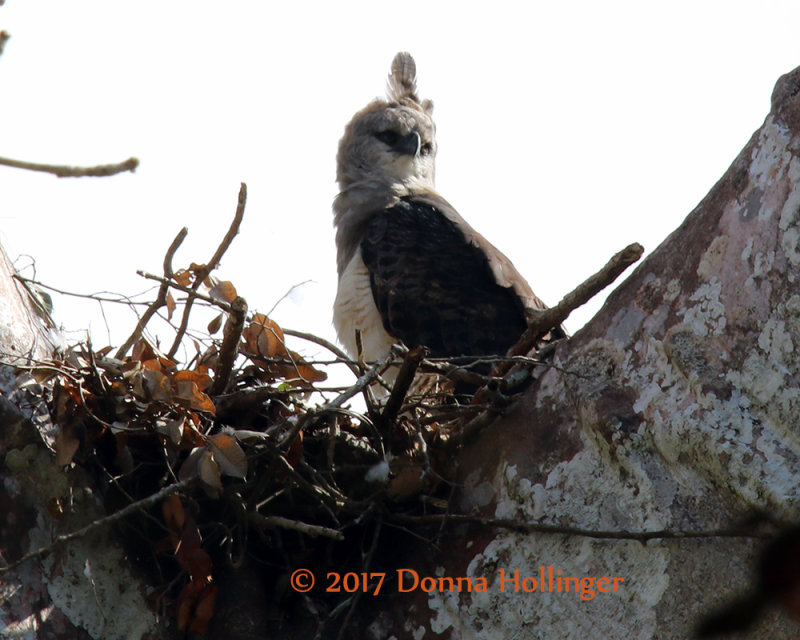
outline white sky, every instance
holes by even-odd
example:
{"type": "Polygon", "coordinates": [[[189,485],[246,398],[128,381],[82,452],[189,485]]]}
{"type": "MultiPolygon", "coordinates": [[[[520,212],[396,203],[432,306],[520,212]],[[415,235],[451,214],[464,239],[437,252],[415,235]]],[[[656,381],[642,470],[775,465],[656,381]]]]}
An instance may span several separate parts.
{"type": "MultiPolygon", "coordinates": [[[[311,279],[280,305],[273,316],[280,324],[335,339],[330,319],[336,281],[331,217],[337,142],[352,113],[383,92],[390,61],[398,50],[409,50],[417,60],[421,95],[434,99],[439,141],[437,187],[477,229],[509,256],[543,299],[553,304],[629,242],[638,241],[651,251],[679,224],[719,178],[766,116],[774,81],[800,63],[799,2],[452,2],[247,2],[7,0],[0,10],[0,27],[12,35],[0,60],[0,155],[39,162],[90,165],[140,158],[137,173],[101,179],[66,179],[0,167],[0,240],[11,256],[34,255],[39,279],[58,288],[86,293],[104,290],[132,294],[150,286],[135,274],[137,268],[159,273],[165,250],[181,226],[189,226],[189,236],[175,259],[175,267],[208,260],[231,221],[240,181],[248,183],[249,199],[242,232],[226,255],[219,276],[233,281],[252,309],[267,311],[292,285],[311,279]]],[[[124,341],[135,323],[128,311],[107,304],[110,337],[95,303],[55,296],[55,318],[69,330],[92,329],[95,346],[124,341]]],[[[600,300],[577,312],[566,324],[573,333],[599,309],[600,300]]]]}

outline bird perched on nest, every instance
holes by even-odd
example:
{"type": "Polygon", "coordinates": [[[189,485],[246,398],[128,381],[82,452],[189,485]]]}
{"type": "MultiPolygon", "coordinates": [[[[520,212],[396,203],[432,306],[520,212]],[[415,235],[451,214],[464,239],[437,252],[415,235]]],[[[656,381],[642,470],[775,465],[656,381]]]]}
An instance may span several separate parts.
{"type": "MultiPolygon", "coordinates": [[[[434,167],[437,148],[431,102],[417,96],[415,62],[411,55],[401,51],[392,61],[386,100],[376,99],[356,114],[347,125],[337,153],[337,179],[340,189],[333,204],[337,251],[338,289],[334,307],[334,323],[341,343],[351,356],[370,361],[384,357],[394,343],[427,346],[432,357],[443,357],[505,354],[525,330],[527,313],[545,308],[508,258],[471,227],[434,188],[434,167]],[[358,354],[357,331],[362,352],[358,354]]],[[[563,330],[557,329],[552,337],[563,337],[563,330]]]]}

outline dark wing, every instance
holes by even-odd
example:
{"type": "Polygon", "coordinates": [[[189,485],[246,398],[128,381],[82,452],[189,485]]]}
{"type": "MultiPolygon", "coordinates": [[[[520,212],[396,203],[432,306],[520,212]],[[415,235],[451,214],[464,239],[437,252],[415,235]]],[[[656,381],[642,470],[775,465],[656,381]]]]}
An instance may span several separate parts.
{"type": "Polygon", "coordinates": [[[427,200],[408,198],[374,215],[361,242],[361,254],[369,273],[373,296],[387,332],[410,347],[425,345],[434,357],[503,354],[517,341],[526,328],[525,303],[513,286],[502,286],[492,268],[490,252],[494,251],[510,265],[506,258],[484,240],[485,246],[478,246],[470,236],[471,228],[459,219],[453,210],[444,215],[442,210],[427,200]]]}

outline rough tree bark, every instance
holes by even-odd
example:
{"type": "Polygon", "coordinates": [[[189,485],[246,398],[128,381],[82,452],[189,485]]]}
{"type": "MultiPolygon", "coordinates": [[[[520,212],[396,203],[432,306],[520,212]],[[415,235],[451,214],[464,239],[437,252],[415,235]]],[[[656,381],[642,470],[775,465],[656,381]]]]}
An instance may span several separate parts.
{"type": "MultiPolygon", "coordinates": [[[[795,420],[800,412],[800,367],[794,350],[800,342],[800,295],[795,291],[800,270],[800,68],[779,79],[768,117],[724,176],[684,223],[611,295],[601,312],[581,331],[556,351],[554,363],[504,416],[465,447],[458,458],[459,489],[451,504],[462,513],[578,527],[589,530],[704,531],[729,528],[759,510],[785,521],[798,521],[800,434],[795,420]]],[[[654,539],[648,542],[514,531],[466,524],[448,528],[439,547],[405,536],[404,565],[422,576],[468,576],[487,579],[487,590],[461,594],[440,589],[407,593],[361,598],[351,637],[382,638],[687,638],[699,616],[742,591],[749,580],[758,542],[745,538],[654,539]],[[565,576],[622,577],[618,590],[583,600],[574,593],[514,592],[513,580],[501,587],[499,570],[541,580],[541,565],[565,576]]],[[[139,591],[144,589],[118,548],[99,532],[46,557],[25,564],[0,579],[0,628],[55,638],[153,638],[165,636],[139,591]]],[[[36,429],[25,427],[40,414],[26,405],[18,384],[3,388],[0,422],[0,508],[4,514],[0,532],[7,553],[16,558],[48,538],[51,528],[74,531],[81,523],[53,521],[51,497],[63,494],[64,475],[34,442],[36,429]]],[[[5,352],[15,340],[27,351],[31,313],[8,273],[0,274],[0,293],[7,308],[21,303],[21,313],[2,317],[0,336],[5,352]]],[[[750,638],[796,638],[798,627],[777,610],[769,612],[750,638]]],[[[88,491],[73,492],[82,523],[91,520],[93,499],[88,491]]]]}
{"type": "MultiPolygon", "coordinates": [[[[461,486],[454,506],[458,512],[595,529],[641,531],[663,529],[689,531],[729,528],[758,511],[791,523],[800,517],[800,363],[797,356],[800,329],[800,67],[777,81],[768,117],[719,182],[679,228],[662,243],[611,296],[595,318],[557,351],[555,363],[508,413],[462,453],[459,460],[461,486]]],[[[487,577],[488,589],[484,593],[415,592],[376,609],[365,624],[367,638],[449,638],[521,638],[688,638],[699,617],[742,592],[750,582],[757,543],[739,538],[656,540],[647,543],[460,527],[436,550],[424,544],[408,554],[420,575],[487,577]],[[571,593],[513,593],[513,581],[501,592],[498,570],[539,578],[541,564],[570,576],[623,576],[618,593],[600,593],[585,602],[571,593]]],[[[748,638],[796,638],[800,630],[783,614],[772,609],[748,638]]]]}

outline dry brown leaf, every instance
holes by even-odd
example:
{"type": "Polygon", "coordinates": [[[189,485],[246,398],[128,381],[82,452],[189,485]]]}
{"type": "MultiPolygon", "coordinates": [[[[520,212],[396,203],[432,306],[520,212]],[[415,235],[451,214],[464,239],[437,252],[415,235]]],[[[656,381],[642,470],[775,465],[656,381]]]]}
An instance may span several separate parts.
{"type": "Polygon", "coordinates": [[[185,630],[188,625],[193,607],[195,603],[197,587],[193,582],[188,582],[182,589],[177,598],[178,603],[176,616],[177,628],[181,631],[185,630]]]}
{"type": "Polygon", "coordinates": [[[122,396],[126,395],[127,391],[127,387],[119,380],[116,380],[111,383],[111,393],[117,396],[122,396]]]}
{"type": "Polygon", "coordinates": [[[221,472],[226,475],[244,479],[246,476],[248,465],[246,455],[236,440],[232,437],[226,434],[218,434],[209,438],[209,444],[213,453],[213,457],[219,465],[221,472]]]}
{"type": "Polygon", "coordinates": [[[129,383],[131,385],[131,389],[134,394],[140,398],[145,398],[146,394],[144,384],[143,370],[139,367],[127,371],[122,375],[129,383]]]}
{"type": "Polygon", "coordinates": [[[199,361],[201,365],[211,369],[216,370],[219,360],[219,352],[216,345],[211,344],[201,356],[199,361]]]}
{"type": "Polygon", "coordinates": [[[177,418],[168,420],[162,424],[156,423],[156,431],[168,437],[171,442],[177,446],[181,443],[183,437],[185,422],[185,417],[181,416],[177,418]]]}
{"type": "Polygon", "coordinates": [[[59,429],[56,435],[54,444],[56,461],[56,465],[63,466],[69,464],[80,447],[81,440],[76,434],[77,429],[72,425],[68,425],[59,429]]]}
{"type": "Polygon", "coordinates": [[[142,374],[144,381],[144,386],[151,400],[168,403],[174,399],[173,398],[172,386],[168,377],[159,370],[143,369],[142,374]]]}
{"type": "Polygon", "coordinates": [[[205,447],[195,447],[181,466],[178,476],[180,480],[187,480],[196,476],[200,478],[207,493],[212,497],[218,497],[222,486],[220,467],[214,459],[210,450],[205,447]]]}
{"type": "Polygon", "coordinates": [[[203,422],[199,415],[193,411],[188,411],[186,417],[186,423],[184,427],[184,444],[192,445],[197,447],[201,447],[205,445],[205,437],[201,432],[203,422]]]}
{"type": "Polygon", "coordinates": [[[198,446],[193,449],[184,461],[179,469],[178,476],[181,481],[188,480],[198,475],[199,471],[198,470],[200,459],[207,450],[202,446],[198,446]]]}
{"type": "Polygon", "coordinates": [[[274,378],[283,378],[289,383],[295,386],[307,386],[315,382],[323,381],[327,379],[327,374],[304,362],[300,355],[292,351],[287,351],[284,357],[291,362],[286,363],[274,362],[259,358],[250,358],[259,367],[270,374],[274,378]]]}
{"type": "Polygon", "coordinates": [[[180,498],[177,494],[171,494],[166,498],[162,504],[162,512],[166,526],[175,533],[180,534],[183,530],[186,519],[186,514],[180,498]]]}
{"type": "Polygon", "coordinates": [[[173,280],[180,285],[186,287],[190,286],[192,281],[192,276],[190,271],[185,269],[180,269],[173,274],[173,280]]]}
{"type": "Polygon", "coordinates": [[[187,554],[185,561],[187,566],[187,570],[193,581],[201,584],[206,582],[211,579],[213,566],[212,561],[208,553],[203,549],[198,547],[187,554]]]}
{"type": "Polygon", "coordinates": [[[303,448],[303,439],[304,435],[303,431],[300,431],[290,445],[286,455],[286,459],[293,468],[299,464],[302,458],[303,448]]]}
{"type": "Polygon", "coordinates": [[[163,371],[163,367],[160,359],[156,357],[140,361],[140,364],[143,368],[159,372],[163,371]]]}
{"type": "Polygon", "coordinates": [[[190,380],[180,380],[176,382],[176,390],[175,397],[183,403],[193,409],[206,412],[215,415],[215,407],[210,397],[199,390],[197,383],[190,380]]]}
{"type": "Polygon", "coordinates": [[[286,349],[284,343],[284,334],[280,327],[266,316],[262,314],[255,314],[252,320],[244,330],[242,336],[245,341],[249,353],[266,357],[274,357],[286,354],[286,349]]]}
{"type": "Polygon", "coordinates": [[[176,382],[187,381],[191,381],[195,383],[200,391],[204,391],[212,385],[213,381],[207,373],[207,368],[201,366],[194,370],[182,370],[175,373],[172,379],[176,382]]]}
{"type": "Polygon", "coordinates": [[[166,297],[166,304],[168,315],[168,319],[171,320],[174,312],[176,308],[176,304],[174,298],[169,290],[166,297]]]}
{"type": "Polygon", "coordinates": [[[288,380],[297,380],[304,384],[318,382],[327,379],[327,374],[308,365],[298,354],[286,348],[283,332],[279,326],[263,314],[255,314],[252,320],[242,333],[242,337],[245,343],[244,350],[251,355],[251,361],[275,378],[284,378],[288,380]],[[284,358],[291,361],[286,363],[268,362],[265,358],[284,358]]]}
{"type": "Polygon", "coordinates": [[[220,313],[208,324],[207,329],[208,333],[212,335],[216,334],[220,330],[224,318],[224,314],[220,313]]]}
{"type": "Polygon", "coordinates": [[[222,490],[222,485],[220,467],[213,457],[209,450],[205,450],[200,457],[198,464],[198,475],[205,486],[213,492],[217,493],[222,490]]]}
{"type": "Polygon", "coordinates": [[[232,303],[237,296],[238,295],[234,286],[230,281],[217,281],[211,288],[209,294],[212,299],[229,303],[232,303]]]}
{"type": "Polygon", "coordinates": [[[66,424],[74,414],[77,407],[83,404],[81,400],[79,391],[75,388],[73,383],[68,378],[62,377],[58,384],[54,388],[55,422],[58,424],[66,424]]]}
{"type": "Polygon", "coordinates": [[[420,465],[404,457],[394,459],[392,467],[395,475],[390,482],[387,492],[387,496],[391,499],[398,502],[405,501],[421,493],[425,489],[423,469],[420,465]]]}
{"type": "Polygon", "coordinates": [[[189,631],[200,635],[204,634],[214,612],[215,601],[218,589],[217,585],[209,584],[204,587],[197,600],[194,614],[194,618],[190,626],[189,631]]]}
{"type": "Polygon", "coordinates": [[[327,374],[320,370],[316,369],[312,366],[305,363],[301,356],[293,351],[287,352],[294,362],[295,364],[296,375],[300,377],[303,381],[310,382],[320,382],[327,379],[327,374]]]}
{"type": "Polygon", "coordinates": [[[132,350],[131,357],[131,361],[138,361],[151,359],[155,357],[155,351],[145,338],[140,338],[134,345],[132,350]]]}

